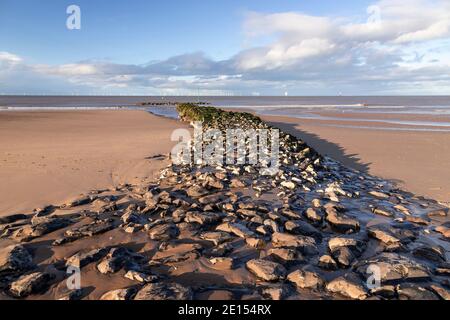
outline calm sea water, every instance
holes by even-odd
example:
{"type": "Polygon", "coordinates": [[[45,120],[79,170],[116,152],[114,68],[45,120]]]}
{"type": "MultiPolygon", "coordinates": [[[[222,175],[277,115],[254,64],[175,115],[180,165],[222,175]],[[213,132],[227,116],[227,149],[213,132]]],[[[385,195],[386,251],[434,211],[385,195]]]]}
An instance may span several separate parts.
{"type": "MultiPolygon", "coordinates": [[[[156,114],[176,118],[177,116],[173,103],[180,102],[206,102],[213,106],[233,108],[249,108],[262,115],[278,115],[294,117],[304,119],[333,120],[366,122],[371,124],[383,122],[391,125],[390,130],[397,128],[393,125],[411,126],[409,127],[398,127],[399,130],[436,131],[450,131],[450,96],[358,96],[344,97],[340,96],[312,97],[221,97],[207,96],[203,97],[181,96],[155,96],[149,97],[137,96],[5,96],[0,96],[0,111],[13,110],[17,111],[24,110],[85,109],[118,109],[123,108],[147,110],[156,114]],[[436,123],[433,119],[425,121],[415,120],[396,119],[395,115],[435,116],[440,121],[436,123]],[[353,117],[347,119],[343,117],[335,118],[317,114],[317,111],[323,111],[336,112],[344,114],[359,114],[357,118],[353,117]],[[373,114],[390,114],[389,119],[368,119],[363,116],[368,113],[373,114]]],[[[349,128],[353,125],[349,123],[349,128]]]]}

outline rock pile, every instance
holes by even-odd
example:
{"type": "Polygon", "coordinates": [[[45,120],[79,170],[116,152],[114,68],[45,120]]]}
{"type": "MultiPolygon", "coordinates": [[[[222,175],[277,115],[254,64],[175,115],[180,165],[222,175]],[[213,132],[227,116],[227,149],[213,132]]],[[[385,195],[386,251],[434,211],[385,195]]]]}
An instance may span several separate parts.
{"type": "MultiPolygon", "coordinates": [[[[22,298],[32,295],[58,299],[79,299],[88,296],[99,299],[123,300],[128,299],[199,299],[219,293],[231,299],[339,298],[360,299],[448,299],[450,286],[449,235],[450,226],[448,208],[432,200],[417,197],[397,189],[388,182],[350,169],[331,159],[321,156],[303,142],[290,135],[280,132],[279,172],[273,176],[259,175],[258,166],[245,164],[203,165],[171,165],[163,170],[158,181],[135,186],[123,185],[111,190],[96,191],[61,206],[56,206],[27,215],[12,215],[0,219],[1,244],[0,255],[0,290],[13,297],[22,298]],[[103,283],[90,292],[82,289],[58,295],[65,284],[69,265],[81,269],[81,286],[84,276],[95,274],[103,283]],[[122,287],[105,287],[105,283],[124,283],[122,287]],[[38,256],[43,252],[54,252],[48,257],[38,256]]],[[[231,127],[249,129],[270,128],[267,124],[250,114],[225,112],[214,108],[183,105],[179,109],[181,119],[190,121],[203,120],[206,128],[224,129],[231,127]]]]}

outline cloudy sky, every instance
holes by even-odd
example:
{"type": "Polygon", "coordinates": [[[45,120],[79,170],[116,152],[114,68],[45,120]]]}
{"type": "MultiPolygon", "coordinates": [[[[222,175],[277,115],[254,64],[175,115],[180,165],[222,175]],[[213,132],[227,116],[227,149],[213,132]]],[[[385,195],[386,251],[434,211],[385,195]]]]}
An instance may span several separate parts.
{"type": "Polygon", "coordinates": [[[195,0],[137,1],[78,0],[66,1],[0,0],[0,94],[88,94],[161,95],[299,95],[395,95],[450,94],[450,0],[385,0],[379,1],[351,0],[320,0],[314,1],[294,0],[263,1],[259,0],[195,0]],[[81,30],[69,30],[66,26],[67,6],[77,4],[81,10],[81,30]]]}

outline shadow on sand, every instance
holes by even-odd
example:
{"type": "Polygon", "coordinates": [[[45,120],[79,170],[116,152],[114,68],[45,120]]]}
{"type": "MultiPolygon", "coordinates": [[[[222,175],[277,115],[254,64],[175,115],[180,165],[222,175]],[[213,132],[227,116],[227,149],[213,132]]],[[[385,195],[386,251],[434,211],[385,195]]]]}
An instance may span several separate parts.
{"type": "Polygon", "coordinates": [[[346,166],[357,170],[363,173],[369,174],[369,171],[371,163],[363,163],[357,154],[347,154],[344,149],[344,148],[339,145],[320,138],[318,135],[301,130],[297,126],[299,124],[282,122],[266,121],[271,125],[280,129],[287,133],[292,135],[302,140],[321,154],[328,156],[340,162],[346,166]]]}

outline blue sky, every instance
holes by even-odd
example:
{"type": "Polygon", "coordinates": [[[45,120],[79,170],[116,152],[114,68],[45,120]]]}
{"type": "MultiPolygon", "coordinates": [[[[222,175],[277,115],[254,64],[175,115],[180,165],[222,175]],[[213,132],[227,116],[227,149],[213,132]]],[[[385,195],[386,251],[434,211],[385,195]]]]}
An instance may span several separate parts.
{"type": "Polygon", "coordinates": [[[449,78],[450,70],[450,7],[446,0],[336,1],[196,0],[174,1],[108,1],[104,0],[84,1],[62,1],[0,0],[0,93],[9,94],[196,94],[199,90],[203,94],[281,95],[287,92],[292,95],[375,94],[450,94],[449,78]],[[81,8],[81,30],[67,30],[66,25],[66,8],[73,3],[81,8]]]}

